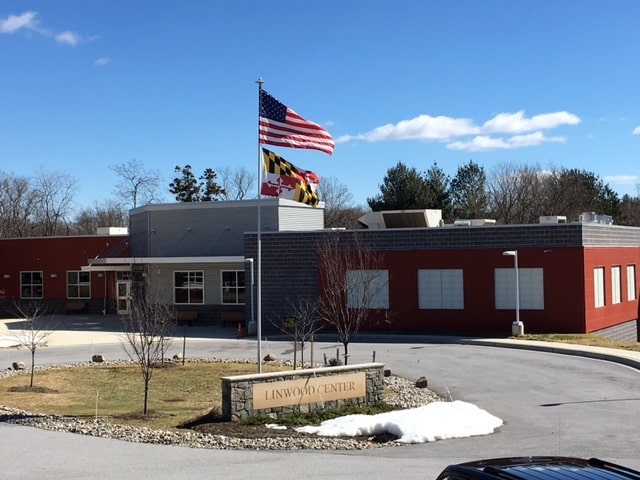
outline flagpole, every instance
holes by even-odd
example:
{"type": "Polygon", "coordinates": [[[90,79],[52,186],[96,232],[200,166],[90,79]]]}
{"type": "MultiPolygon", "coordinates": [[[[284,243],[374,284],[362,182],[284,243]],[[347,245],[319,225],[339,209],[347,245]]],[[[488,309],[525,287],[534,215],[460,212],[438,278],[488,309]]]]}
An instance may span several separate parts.
{"type": "Polygon", "coordinates": [[[257,292],[256,290],[257,304],[256,331],[257,337],[257,353],[258,373],[262,374],[262,357],[261,336],[262,332],[261,323],[262,325],[261,290],[261,272],[262,266],[261,259],[262,255],[261,250],[261,198],[262,174],[262,163],[260,137],[260,99],[262,87],[264,80],[260,77],[256,82],[258,85],[258,170],[258,202],[257,225],[257,292]]]}

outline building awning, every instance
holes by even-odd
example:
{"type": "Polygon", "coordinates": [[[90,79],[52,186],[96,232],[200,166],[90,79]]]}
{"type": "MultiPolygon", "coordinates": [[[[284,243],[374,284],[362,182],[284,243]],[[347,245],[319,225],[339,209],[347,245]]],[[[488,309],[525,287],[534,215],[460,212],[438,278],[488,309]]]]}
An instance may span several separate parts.
{"type": "Polygon", "coordinates": [[[81,271],[130,271],[131,265],[138,264],[198,264],[207,263],[211,264],[228,263],[244,263],[245,259],[243,256],[201,256],[199,257],[122,257],[96,258],[87,260],[89,265],[81,267],[81,271]]]}

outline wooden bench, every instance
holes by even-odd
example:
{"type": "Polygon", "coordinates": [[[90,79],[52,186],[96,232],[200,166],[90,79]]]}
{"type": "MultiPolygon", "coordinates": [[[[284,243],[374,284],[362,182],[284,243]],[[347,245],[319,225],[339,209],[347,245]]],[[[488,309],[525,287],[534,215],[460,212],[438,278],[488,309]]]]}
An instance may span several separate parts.
{"type": "Polygon", "coordinates": [[[65,305],[65,310],[67,315],[74,313],[86,313],[88,306],[86,302],[67,302],[65,305]]]}
{"type": "Polygon", "coordinates": [[[221,319],[223,327],[226,327],[228,322],[231,322],[232,325],[239,323],[244,323],[245,317],[244,312],[236,311],[222,311],[221,314],[221,319]]]}
{"type": "Polygon", "coordinates": [[[177,325],[191,325],[197,320],[198,316],[198,312],[194,311],[175,311],[175,318],[177,325]]]}

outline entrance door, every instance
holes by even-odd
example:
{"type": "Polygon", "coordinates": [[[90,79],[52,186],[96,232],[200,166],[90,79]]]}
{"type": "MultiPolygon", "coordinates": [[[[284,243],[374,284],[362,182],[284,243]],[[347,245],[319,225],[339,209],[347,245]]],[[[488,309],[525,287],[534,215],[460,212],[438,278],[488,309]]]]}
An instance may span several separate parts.
{"type": "Polygon", "coordinates": [[[117,300],[117,314],[121,315],[125,315],[130,313],[131,292],[131,280],[125,281],[116,281],[117,300]]]}

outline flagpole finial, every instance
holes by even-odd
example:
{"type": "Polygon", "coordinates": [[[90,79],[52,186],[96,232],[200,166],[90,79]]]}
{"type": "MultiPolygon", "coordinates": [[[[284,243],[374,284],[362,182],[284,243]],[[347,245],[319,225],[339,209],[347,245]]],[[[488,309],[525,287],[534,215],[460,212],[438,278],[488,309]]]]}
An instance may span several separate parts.
{"type": "Polygon", "coordinates": [[[259,85],[260,89],[264,83],[265,83],[263,79],[261,78],[263,77],[259,77],[257,81],[255,82],[259,85]]]}

